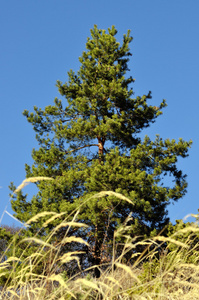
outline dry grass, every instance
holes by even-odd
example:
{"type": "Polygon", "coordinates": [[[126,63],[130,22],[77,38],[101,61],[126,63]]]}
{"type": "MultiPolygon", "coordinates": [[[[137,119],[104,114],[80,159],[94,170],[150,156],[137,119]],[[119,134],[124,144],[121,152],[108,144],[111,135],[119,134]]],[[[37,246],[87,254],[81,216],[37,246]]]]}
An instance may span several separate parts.
{"type": "MultiPolygon", "coordinates": [[[[110,300],[125,299],[148,300],[152,299],[163,300],[188,300],[199,299],[199,267],[197,260],[190,262],[189,258],[192,254],[190,247],[190,238],[183,242],[177,239],[178,233],[182,235],[188,232],[198,233],[199,228],[195,225],[183,229],[169,237],[157,236],[151,239],[139,241],[129,238],[123,248],[121,255],[116,258],[113,256],[114,265],[112,265],[104,271],[99,279],[94,279],[91,274],[84,277],[77,275],[70,278],[64,277],[64,274],[55,272],[54,265],[57,264],[62,265],[74,261],[80,266],[79,256],[82,252],[76,251],[64,253],[60,258],[59,251],[62,244],[75,242],[87,244],[87,242],[78,237],[71,237],[67,236],[68,230],[72,227],[85,227],[85,224],[81,224],[75,221],[79,212],[75,212],[72,222],[63,221],[54,228],[48,237],[44,240],[40,240],[36,237],[25,238],[17,244],[28,244],[21,256],[17,257],[14,252],[6,261],[0,264],[0,278],[9,272],[8,280],[4,285],[0,294],[0,299],[4,300],[8,299],[31,300],[75,299],[80,300],[87,299],[110,300]],[[132,254],[133,262],[131,265],[127,265],[122,262],[125,254],[130,251],[141,245],[146,249],[141,253],[136,253],[132,254]],[[60,228],[67,226],[68,229],[65,236],[59,245],[55,245],[52,239],[60,228]],[[48,268],[48,275],[35,273],[37,268],[46,257],[51,258],[48,268]],[[30,244],[37,245],[37,251],[31,254],[24,259],[23,255],[30,244]],[[162,253],[158,255],[162,244],[168,244],[162,253]],[[169,251],[170,245],[176,245],[175,250],[169,251]]],[[[44,212],[30,219],[26,224],[27,226],[45,216],[47,219],[43,225],[45,227],[56,219],[62,217],[64,213],[58,214],[54,213],[44,212]]],[[[123,196],[112,192],[101,192],[94,197],[102,197],[105,195],[114,195],[121,199],[129,202],[130,200],[123,196]]],[[[17,188],[15,192],[20,191],[27,183],[47,179],[39,177],[37,178],[26,180],[17,188]]],[[[119,228],[115,233],[114,238],[123,231],[119,228]]],[[[196,244],[194,250],[197,251],[196,244]]]]}

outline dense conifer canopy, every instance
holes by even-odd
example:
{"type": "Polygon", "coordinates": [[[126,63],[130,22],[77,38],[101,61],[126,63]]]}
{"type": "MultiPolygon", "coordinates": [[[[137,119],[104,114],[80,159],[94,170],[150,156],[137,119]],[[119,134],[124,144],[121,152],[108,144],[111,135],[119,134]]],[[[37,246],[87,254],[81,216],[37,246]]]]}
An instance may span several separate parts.
{"type": "MultiPolygon", "coordinates": [[[[32,166],[26,165],[27,177],[38,176],[49,176],[55,180],[37,183],[38,193],[30,200],[20,192],[12,202],[12,207],[17,218],[22,221],[26,221],[31,217],[42,211],[67,212],[69,214],[75,209],[80,208],[78,219],[87,224],[88,228],[74,233],[86,237],[91,246],[86,252],[92,264],[100,264],[107,255],[108,244],[113,238],[113,231],[131,214],[131,219],[128,224],[131,235],[148,234],[155,229],[159,230],[168,223],[167,212],[166,208],[171,201],[178,201],[186,192],[187,183],[181,170],[177,166],[178,157],[186,157],[191,143],[181,140],[177,141],[168,139],[164,140],[157,136],[154,142],[147,135],[143,141],[139,135],[144,129],[151,125],[161,113],[166,104],[165,99],[157,106],[152,105],[151,92],[142,96],[134,96],[132,85],[134,80],[128,73],[128,62],[131,55],[129,45],[132,40],[129,30],[124,36],[121,45],[116,39],[117,31],[114,26],[106,31],[94,26],[86,44],[86,48],[79,60],[81,64],[78,72],[68,71],[68,80],[64,83],[57,81],[57,86],[62,97],[61,99],[56,98],[53,104],[42,109],[35,106],[33,114],[25,110],[24,114],[36,133],[36,138],[39,145],[38,149],[33,149],[32,154],[34,162],[32,166]],[[109,195],[99,198],[95,197],[87,199],[91,196],[102,191],[111,191],[121,193],[130,199],[131,203],[109,195]],[[173,184],[168,186],[165,180],[168,175],[172,176],[173,184]]],[[[42,224],[36,223],[29,229],[34,232],[42,224]]],[[[48,227],[42,233],[47,232],[52,228],[48,227]]]]}

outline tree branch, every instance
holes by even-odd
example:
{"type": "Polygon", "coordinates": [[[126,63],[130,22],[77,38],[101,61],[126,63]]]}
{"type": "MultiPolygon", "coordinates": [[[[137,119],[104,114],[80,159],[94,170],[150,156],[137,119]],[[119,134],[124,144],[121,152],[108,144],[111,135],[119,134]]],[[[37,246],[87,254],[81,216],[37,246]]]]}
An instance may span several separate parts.
{"type": "Polygon", "coordinates": [[[99,144],[91,144],[89,145],[85,145],[81,147],[79,147],[75,149],[69,151],[65,151],[66,154],[79,150],[87,147],[95,146],[99,146],[99,144]]]}

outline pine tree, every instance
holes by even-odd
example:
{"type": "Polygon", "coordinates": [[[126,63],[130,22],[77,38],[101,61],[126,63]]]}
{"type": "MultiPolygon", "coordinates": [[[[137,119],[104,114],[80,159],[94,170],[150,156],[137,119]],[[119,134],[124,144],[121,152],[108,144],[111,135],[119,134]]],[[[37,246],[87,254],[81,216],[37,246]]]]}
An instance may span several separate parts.
{"type": "MultiPolygon", "coordinates": [[[[186,192],[187,183],[182,171],[177,168],[178,157],[186,157],[191,143],[181,139],[177,142],[169,139],[164,140],[157,136],[154,142],[147,135],[143,141],[139,136],[143,129],[154,123],[157,117],[162,114],[162,108],[166,107],[166,100],[162,101],[158,107],[148,104],[151,99],[151,92],[145,95],[134,97],[132,86],[134,79],[127,76],[130,53],[129,44],[132,40],[129,30],[123,37],[122,45],[116,40],[117,31],[114,26],[106,31],[95,26],[91,31],[91,38],[87,39],[86,48],[79,60],[81,65],[77,73],[68,71],[68,80],[65,84],[57,80],[57,86],[63,99],[55,98],[54,104],[48,106],[43,110],[35,106],[34,113],[29,113],[26,109],[23,114],[32,125],[39,145],[37,150],[33,149],[32,154],[34,162],[32,166],[25,165],[27,177],[36,176],[47,176],[55,179],[53,181],[37,183],[38,192],[30,201],[20,191],[12,203],[12,207],[15,212],[15,217],[22,221],[26,221],[31,217],[42,211],[67,212],[68,216],[76,208],[81,209],[77,218],[88,225],[88,229],[76,231],[75,234],[86,235],[87,239],[91,246],[87,254],[92,265],[100,265],[103,261],[103,257],[108,254],[108,244],[113,238],[113,232],[132,213],[131,219],[128,223],[131,229],[131,235],[148,234],[154,229],[161,230],[169,221],[166,208],[171,201],[178,201],[186,192]],[[131,202],[119,199],[113,195],[105,195],[101,197],[93,197],[86,201],[88,197],[102,191],[111,191],[120,193],[129,198],[131,202]],[[170,185],[164,179],[171,174],[174,183],[170,185]]],[[[38,224],[32,224],[32,231],[37,230],[38,224]]],[[[94,275],[99,276],[97,268],[94,275]]],[[[53,228],[47,227],[45,232],[53,228]]]]}

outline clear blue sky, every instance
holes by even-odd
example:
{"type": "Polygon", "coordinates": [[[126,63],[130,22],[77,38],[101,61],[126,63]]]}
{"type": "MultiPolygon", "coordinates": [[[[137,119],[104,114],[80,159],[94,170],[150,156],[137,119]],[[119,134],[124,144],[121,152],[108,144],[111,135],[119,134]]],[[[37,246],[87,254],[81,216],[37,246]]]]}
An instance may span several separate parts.
{"type": "MultiPolygon", "coordinates": [[[[188,192],[184,198],[174,205],[169,206],[169,215],[172,222],[185,216],[190,213],[197,213],[199,206],[198,184],[199,150],[199,119],[198,115],[199,107],[199,95],[198,90],[199,82],[199,1],[171,0],[126,0],[122,1],[114,0],[83,1],[79,0],[68,1],[64,0],[8,0],[1,1],[0,16],[0,99],[1,103],[0,116],[0,135],[1,139],[0,156],[0,218],[9,199],[9,192],[8,185],[12,181],[18,186],[25,178],[24,163],[31,164],[31,152],[33,147],[37,147],[34,131],[31,126],[22,115],[24,108],[33,111],[33,105],[43,108],[53,103],[54,97],[59,96],[56,86],[56,80],[67,81],[67,72],[71,69],[77,71],[79,67],[78,59],[85,47],[86,40],[93,25],[97,24],[99,28],[104,29],[115,25],[118,31],[118,41],[129,28],[134,39],[131,45],[131,51],[133,55],[129,64],[131,74],[136,80],[134,84],[135,95],[141,95],[151,90],[153,98],[151,103],[155,105],[159,104],[163,98],[167,100],[168,106],[152,127],[144,132],[154,139],[156,133],[162,137],[177,139],[181,137],[186,140],[193,139],[193,145],[188,158],[179,161],[179,166],[188,176],[188,192]]],[[[17,224],[12,218],[5,214],[2,221],[3,224],[17,224]]],[[[33,188],[29,185],[23,192],[31,193],[33,188]]],[[[11,206],[8,205],[7,211],[12,214],[11,206]]]]}

